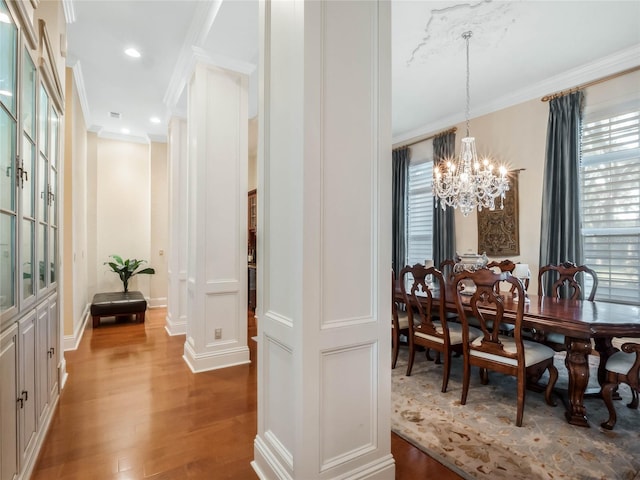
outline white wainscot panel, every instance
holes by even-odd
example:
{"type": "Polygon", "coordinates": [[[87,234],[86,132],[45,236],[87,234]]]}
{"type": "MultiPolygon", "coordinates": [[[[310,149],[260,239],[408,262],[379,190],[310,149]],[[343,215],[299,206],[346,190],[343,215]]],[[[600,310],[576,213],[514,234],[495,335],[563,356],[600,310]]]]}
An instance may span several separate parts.
{"type": "Polygon", "coordinates": [[[371,49],[375,42],[371,39],[376,7],[370,6],[369,15],[364,14],[362,2],[323,2],[325,14],[323,45],[323,64],[325,71],[323,78],[322,155],[322,286],[325,323],[352,323],[353,319],[371,317],[374,292],[373,272],[375,272],[376,246],[374,242],[379,204],[375,196],[377,161],[375,153],[378,140],[374,122],[363,122],[362,118],[376,118],[374,111],[376,91],[371,49]],[[352,31],[360,32],[356,39],[352,31]],[[350,105],[349,109],[344,108],[345,103],[350,105]]]}
{"type": "Polygon", "coordinates": [[[238,296],[236,292],[230,293],[207,294],[205,298],[205,337],[207,346],[211,346],[217,344],[237,341],[239,337],[238,332],[238,296]],[[222,335],[220,339],[215,339],[215,329],[222,329],[222,335]]]}
{"type": "Polygon", "coordinates": [[[292,379],[293,371],[292,364],[293,358],[291,349],[272,338],[264,335],[265,343],[261,348],[265,348],[264,382],[265,388],[265,401],[264,414],[265,437],[289,468],[293,469],[293,460],[292,451],[294,432],[293,412],[294,412],[292,379]]]}
{"type": "Polygon", "coordinates": [[[376,432],[377,428],[376,375],[376,344],[368,343],[324,352],[321,358],[321,391],[320,420],[321,470],[323,471],[349,461],[375,449],[377,443],[376,432]]]}

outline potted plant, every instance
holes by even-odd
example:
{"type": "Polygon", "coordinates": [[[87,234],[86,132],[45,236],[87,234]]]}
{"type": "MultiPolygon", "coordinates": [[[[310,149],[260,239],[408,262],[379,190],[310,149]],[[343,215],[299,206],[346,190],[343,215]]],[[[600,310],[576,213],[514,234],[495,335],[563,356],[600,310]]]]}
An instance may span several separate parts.
{"type": "Polygon", "coordinates": [[[131,277],[138,274],[155,274],[155,270],[149,267],[140,269],[143,265],[147,263],[145,260],[129,259],[123,260],[119,255],[109,255],[114,261],[105,262],[104,265],[109,265],[113,272],[117,274],[123,283],[124,292],[128,292],[128,283],[131,277]]]}

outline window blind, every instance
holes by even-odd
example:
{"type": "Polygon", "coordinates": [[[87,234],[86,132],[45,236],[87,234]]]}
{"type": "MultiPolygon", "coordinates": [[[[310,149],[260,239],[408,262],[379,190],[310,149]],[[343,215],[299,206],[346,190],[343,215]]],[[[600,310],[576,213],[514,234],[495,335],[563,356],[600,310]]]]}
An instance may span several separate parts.
{"type": "Polygon", "coordinates": [[[417,162],[411,162],[409,166],[409,173],[407,203],[407,264],[412,265],[419,263],[424,264],[425,260],[432,258],[433,230],[433,201],[432,186],[433,162],[429,160],[424,160],[417,162]]]}
{"type": "Polygon", "coordinates": [[[585,263],[597,272],[599,283],[596,299],[615,302],[640,304],[640,110],[637,106],[606,116],[591,115],[584,120],[582,138],[581,187],[583,219],[582,228],[584,247],[585,263]]]}

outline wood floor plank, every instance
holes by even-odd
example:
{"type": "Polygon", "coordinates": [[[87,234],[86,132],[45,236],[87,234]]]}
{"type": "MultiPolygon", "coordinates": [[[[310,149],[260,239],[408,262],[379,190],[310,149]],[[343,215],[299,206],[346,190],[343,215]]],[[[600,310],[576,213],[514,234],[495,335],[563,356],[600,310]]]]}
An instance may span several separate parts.
{"type": "MultiPolygon", "coordinates": [[[[77,350],[65,352],[69,376],[31,480],[200,480],[223,479],[241,480],[257,478],[251,467],[257,420],[257,378],[255,342],[249,341],[252,363],[194,375],[183,360],[184,336],[168,336],[164,328],[166,309],[148,310],[145,324],[106,321],[94,330],[89,324],[77,350]]],[[[392,433],[392,452],[396,460],[396,479],[413,479],[423,478],[456,479],[461,478],[392,433]]],[[[249,337],[257,334],[255,322],[249,321],[249,337]]]]}

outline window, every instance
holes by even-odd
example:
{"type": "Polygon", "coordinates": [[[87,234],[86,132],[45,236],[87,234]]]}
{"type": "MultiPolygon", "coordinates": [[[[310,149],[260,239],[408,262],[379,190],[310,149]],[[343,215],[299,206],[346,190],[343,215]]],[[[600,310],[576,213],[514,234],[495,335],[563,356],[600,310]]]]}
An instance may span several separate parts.
{"type": "Polygon", "coordinates": [[[433,231],[433,201],[432,186],[433,164],[432,159],[422,159],[417,161],[411,160],[409,166],[408,177],[407,211],[407,264],[412,265],[419,263],[424,264],[425,260],[432,258],[433,231]]]}
{"type": "Polygon", "coordinates": [[[614,302],[640,304],[640,105],[636,104],[619,107],[615,113],[607,112],[592,113],[584,118],[582,140],[581,181],[583,218],[582,229],[584,244],[585,263],[597,272],[599,282],[596,299],[614,302]]]}

